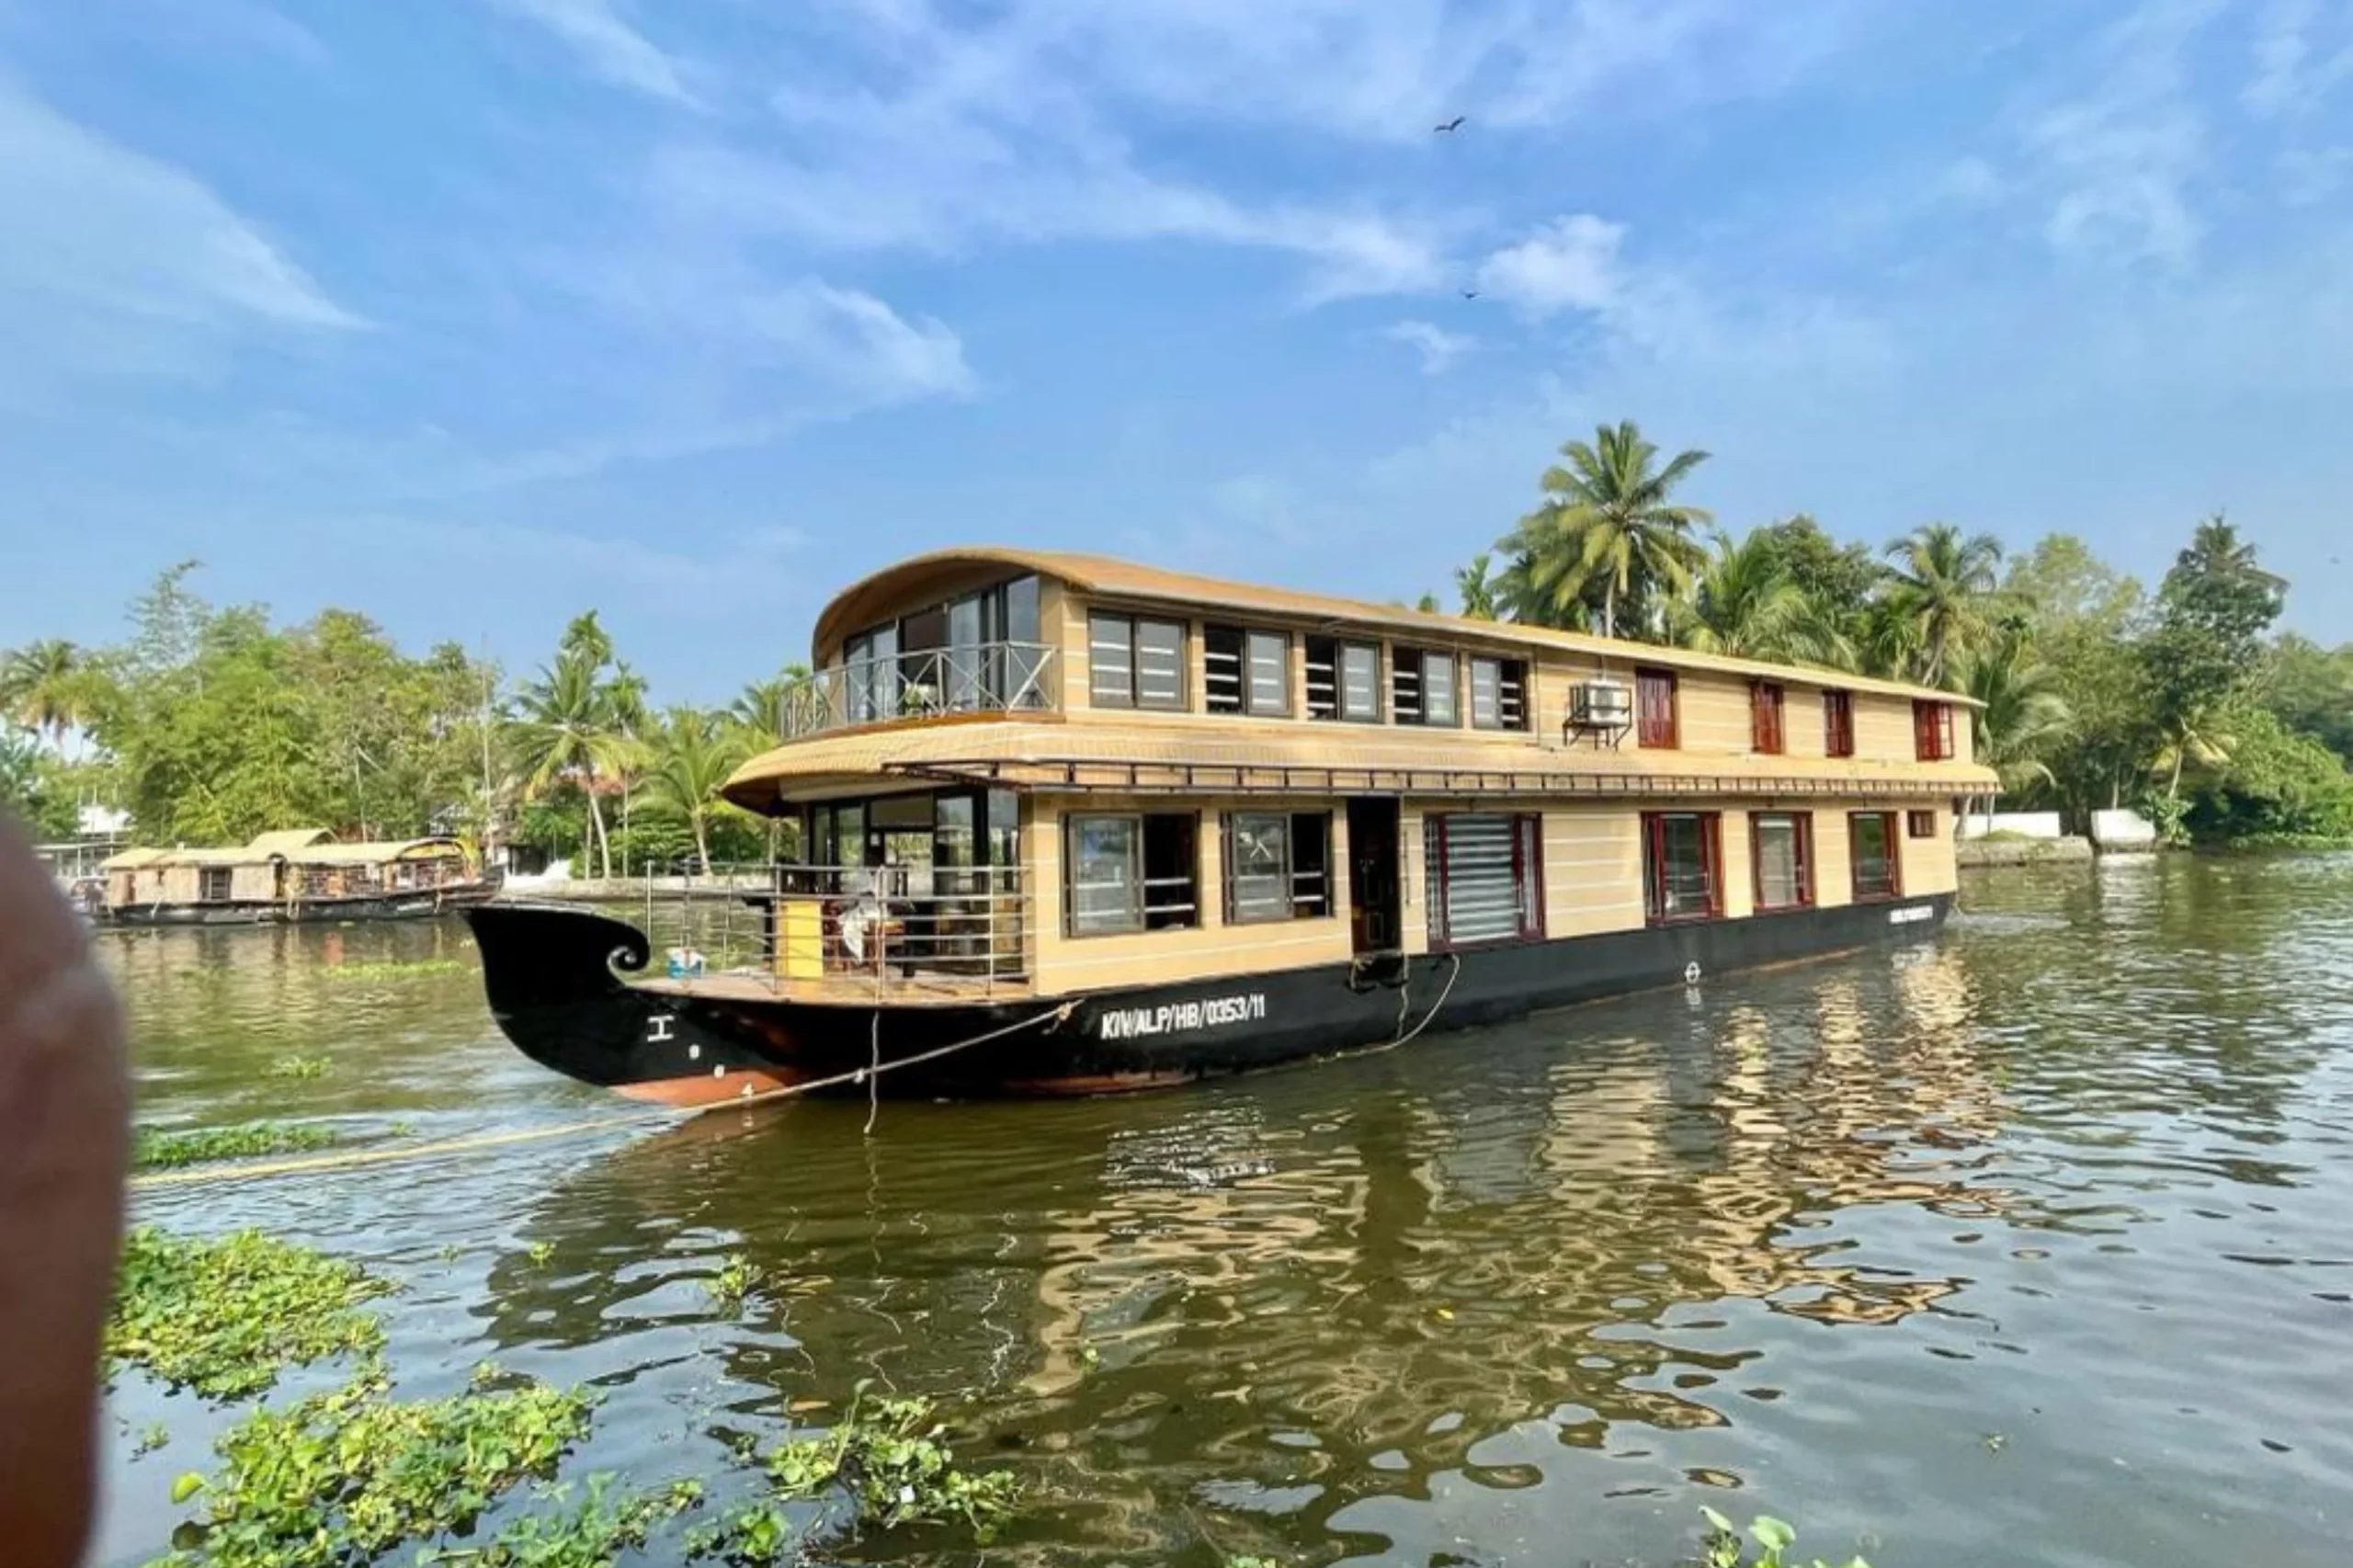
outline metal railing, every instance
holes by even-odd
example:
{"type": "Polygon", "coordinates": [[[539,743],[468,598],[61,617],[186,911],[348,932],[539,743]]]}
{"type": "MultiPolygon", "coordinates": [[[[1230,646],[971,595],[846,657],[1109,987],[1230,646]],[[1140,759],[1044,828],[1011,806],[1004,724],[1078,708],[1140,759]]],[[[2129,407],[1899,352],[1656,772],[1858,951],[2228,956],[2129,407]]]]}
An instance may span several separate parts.
{"type": "Polygon", "coordinates": [[[659,892],[650,881],[643,912],[656,974],[687,981],[711,975],[766,980],[780,996],[800,986],[833,991],[850,984],[882,994],[916,988],[992,991],[1024,980],[1029,900],[1021,869],[883,866],[870,869],[779,865],[684,869],[659,892]]]}
{"type": "Polygon", "coordinates": [[[786,690],[779,717],[779,733],[790,740],[849,725],[954,713],[1044,710],[1058,707],[1055,647],[1045,643],[1000,642],[898,653],[850,661],[820,672],[786,690]]]}

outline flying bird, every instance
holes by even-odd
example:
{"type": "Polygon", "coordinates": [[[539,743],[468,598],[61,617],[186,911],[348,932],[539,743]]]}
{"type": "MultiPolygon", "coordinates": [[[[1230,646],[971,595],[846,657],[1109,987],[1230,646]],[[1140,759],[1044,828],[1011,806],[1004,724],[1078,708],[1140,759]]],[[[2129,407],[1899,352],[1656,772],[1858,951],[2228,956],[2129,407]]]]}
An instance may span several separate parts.
{"type": "Polygon", "coordinates": [[[1450,120],[1438,124],[1433,128],[1434,133],[1446,133],[1454,131],[1465,123],[1466,116],[1457,115],[1450,120]]]}
{"type": "Polygon", "coordinates": [[[1460,290],[1461,296],[1465,301],[1473,300],[1479,297],[1479,290],[1471,289],[1460,290]]]}

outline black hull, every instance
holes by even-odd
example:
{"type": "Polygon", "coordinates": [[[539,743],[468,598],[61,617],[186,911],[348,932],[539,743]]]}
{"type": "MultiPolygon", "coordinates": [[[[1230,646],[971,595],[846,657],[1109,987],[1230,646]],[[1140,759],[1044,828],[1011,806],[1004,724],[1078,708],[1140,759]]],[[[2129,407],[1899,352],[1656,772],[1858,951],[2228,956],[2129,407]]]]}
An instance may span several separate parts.
{"type": "Polygon", "coordinates": [[[494,897],[498,888],[488,885],[339,899],[299,901],[290,903],[265,902],[205,904],[154,904],[97,910],[94,916],[100,925],[129,926],[224,926],[440,918],[460,914],[494,897]]]}
{"type": "Polygon", "coordinates": [[[1931,936],[1950,914],[1952,895],[1940,895],[1419,956],[1371,965],[1342,964],[1050,998],[931,1005],[862,1005],[680,994],[633,988],[615,970],[642,971],[650,948],[636,927],[575,907],[491,903],[467,912],[481,950],[490,1006],[506,1035],[534,1061],[577,1079],[673,1104],[701,1105],[867,1067],[877,1049],[886,1066],[1003,1029],[1006,1037],[883,1074],[882,1093],[913,1097],[1103,1093],[1170,1085],[1391,1043],[1423,1026],[1434,1032],[1507,1020],[1539,1010],[1686,983],[1702,976],[1931,936]]]}

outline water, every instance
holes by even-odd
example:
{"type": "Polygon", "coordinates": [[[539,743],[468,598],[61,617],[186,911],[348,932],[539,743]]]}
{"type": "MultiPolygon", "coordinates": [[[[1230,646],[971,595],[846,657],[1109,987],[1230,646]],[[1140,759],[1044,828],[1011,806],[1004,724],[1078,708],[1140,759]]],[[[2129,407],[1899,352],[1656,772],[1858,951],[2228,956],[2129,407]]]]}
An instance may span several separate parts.
{"type": "MultiPolygon", "coordinates": [[[[596,1437],[573,1463],[647,1481],[723,1473],[726,1434],[824,1420],[862,1378],[944,1399],[970,1455],[1021,1470],[1032,1494],[998,1562],[1205,1564],[1244,1551],[1301,1562],[1671,1563],[1689,1549],[1699,1505],[1794,1517],[1808,1549],[1899,1568],[2020,1561],[2060,1565],[2339,1564],[2353,1492],[2353,858],[2301,858],[1989,874],[1963,890],[1967,911],[1935,945],[1794,967],[1420,1042],[1394,1053],[1164,1095],[1090,1103],[884,1107],[869,1139],[864,1105],[788,1105],[662,1130],[659,1121],[330,1176],[142,1194],[142,1217],[199,1229],[253,1221],[365,1259],[401,1280],[390,1348],[405,1393],[446,1392],[480,1358],[606,1391],[596,1437]],[[769,1267],[774,1283],[738,1317],[714,1312],[699,1282],[733,1249],[769,1267]]],[[[337,1118],[356,1139],[556,1126],[611,1112],[613,1101],[535,1069],[496,1038],[469,972],[339,981],[337,963],[469,955],[458,926],[107,937],[134,1016],[144,1118],[209,1125],[264,1115],[337,1118]],[[288,1052],[331,1055],[324,1079],[263,1077],[288,1052]]],[[[120,1390],[100,1562],[138,1562],[169,1533],[171,1476],[202,1465],[222,1417],[130,1379],[120,1390]],[[134,1461],[131,1433],[160,1417],[170,1446],[134,1461]]],[[[970,1561],[952,1538],[916,1534],[867,1543],[872,1559],[970,1561]]]]}

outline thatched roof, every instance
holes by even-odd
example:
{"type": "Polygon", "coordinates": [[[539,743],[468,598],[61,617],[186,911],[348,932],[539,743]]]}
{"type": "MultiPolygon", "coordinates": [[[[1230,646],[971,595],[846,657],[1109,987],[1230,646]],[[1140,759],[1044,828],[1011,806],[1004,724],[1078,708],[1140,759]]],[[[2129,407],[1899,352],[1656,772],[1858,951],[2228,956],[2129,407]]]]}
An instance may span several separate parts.
{"type": "Polygon", "coordinates": [[[1711,671],[1752,678],[1790,680],[1857,691],[1974,704],[1960,694],[1824,668],[1707,654],[1688,650],[1537,627],[1432,613],[1327,595],[1230,581],[1091,554],[978,545],[927,553],[903,560],[850,585],[835,597],[818,618],[813,642],[813,660],[822,666],[847,636],[936,590],[944,597],[1013,573],[1033,573],[1061,581],[1091,598],[1185,606],[1201,613],[1263,617],[1300,624],[1359,629],[1450,644],[1549,649],[1578,653],[1630,668],[1637,665],[1711,671]]]}

